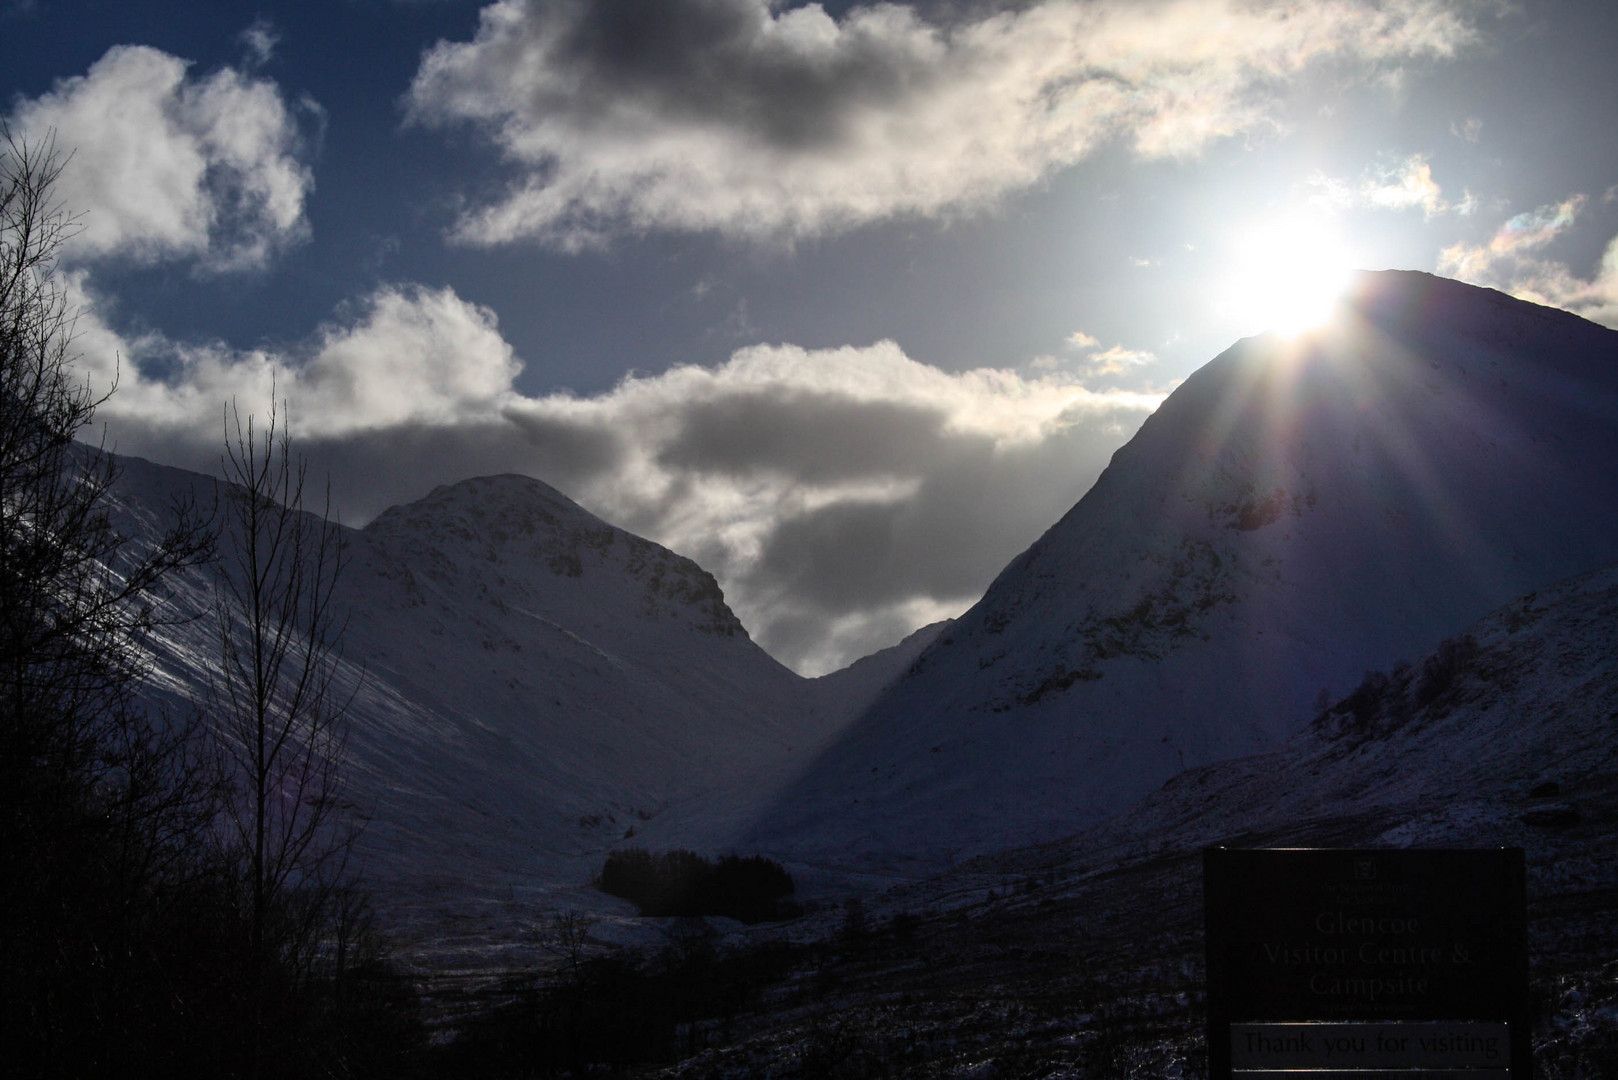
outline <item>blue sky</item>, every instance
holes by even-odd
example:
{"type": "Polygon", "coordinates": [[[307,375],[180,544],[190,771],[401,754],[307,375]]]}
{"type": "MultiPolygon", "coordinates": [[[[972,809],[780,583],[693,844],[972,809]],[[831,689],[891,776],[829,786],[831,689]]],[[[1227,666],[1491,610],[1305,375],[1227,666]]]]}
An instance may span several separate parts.
{"type": "Polygon", "coordinates": [[[1075,502],[1164,392],[1239,337],[1296,320],[1347,266],[1412,268],[1459,276],[1618,324],[1618,5],[1596,2],[1117,0],[802,5],[761,0],[184,2],[0,2],[0,65],[12,133],[71,154],[58,191],[83,226],[61,267],[80,307],[78,350],[89,378],[120,381],[100,417],[120,450],[205,470],[217,463],[223,403],[287,400],[296,435],[351,523],[470,474],[517,471],[545,479],[613,522],[664,542],[713,570],[756,639],[800,671],[824,671],[973,602],[997,571],[1075,502]]]}

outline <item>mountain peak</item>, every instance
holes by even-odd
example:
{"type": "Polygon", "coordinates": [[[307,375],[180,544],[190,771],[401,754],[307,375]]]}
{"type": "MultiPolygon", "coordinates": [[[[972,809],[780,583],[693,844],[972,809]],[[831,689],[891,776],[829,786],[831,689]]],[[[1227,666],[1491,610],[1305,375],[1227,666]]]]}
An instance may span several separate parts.
{"type": "Polygon", "coordinates": [[[532,477],[510,473],[469,478],[455,483],[437,486],[419,500],[388,508],[365,528],[385,533],[405,521],[423,522],[429,519],[451,520],[468,514],[484,518],[494,515],[542,515],[558,525],[575,524],[584,527],[605,525],[567,496],[550,485],[532,477]]]}
{"type": "Polygon", "coordinates": [[[571,581],[592,580],[578,600],[593,607],[615,600],[651,619],[678,618],[703,633],[746,638],[748,633],[725,602],[718,580],[694,562],[655,543],[604,522],[546,483],[526,476],[505,474],[473,478],[437,488],[418,501],[388,509],[362,530],[381,559],[401,561],[432,577],[455,576],[455,588],[479,587],[499,596],[514,588],[551,594],[571,581]]]}
{"type": "Polygon", "coordinates": [[[1503,602],[1618,557],[1618,507],[1602,495],[1618,489],[1618,333],[1570,315],[1427,274],[1365,273],[1329,325],[1291,338],[1264,335],[1239,342],[1189,377],[1143,425],[1077,505],[1002,572],[981,600],[933,643],[765,822],[759,836],[805,856],[876,861],[901,850],[939,860],[1058,835],[1121,809],[1181,768],[1269,747],[1309,716],[1318,695],[1344,692],[1364,674],[1421,654],[1503,602]],[[863,854],[826,841],[858,835],[863,854]]]}

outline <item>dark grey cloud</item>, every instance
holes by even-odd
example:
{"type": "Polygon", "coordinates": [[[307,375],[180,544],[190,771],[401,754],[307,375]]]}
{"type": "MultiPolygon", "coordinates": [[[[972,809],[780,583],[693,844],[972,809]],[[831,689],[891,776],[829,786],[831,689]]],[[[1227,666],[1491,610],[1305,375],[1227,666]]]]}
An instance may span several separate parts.
{"type": "Polygon", "coordinates": [[[575,488],[616,470],[628,458],[630,435],[589,420],[536,414],[519,408],[502,410],[501,419],[512,426],[520,436],[527,456],[543,465],[552,482],[563,487],[575,488]]]}
{"type": "Polygon", "coordinates": [[[498,0],[485,8],[472,41],[439,43],[424,56],[408,97],[410,116],[423,124],[471,123],[485,132],[520,173],[509,192],[465,215],[455,233],[464,242],[493,244],[528,238],[571,250],[599,243],[614,234],[651,229],[709,231],[752,240],[794,241],[900,215],[938,215],[978,206],[1035,183],[1115,139],[1128,139],[1143,157],[1187,157],[1218,138],[1272,129],[1285,88],[1310,65],[1323,61],[1371,72],[1450,54],[1476,40],[1473,6],[1454,0],[1312,4],[1235,0],[1053,0],[1041,4],[851,5],[832,16],[820,4],[789,5],[763,0],[498,0]]]}
{"type": "MultiPolygon", "coordinates": [[[[579,81],[585,100],[604,104],[620,97],[640,97],[676,121],[719,124],[749,133],[769,146],[788,150],[833,148],[848,137],[847,126],[859,108],[880,105],[925,92],[937,73],[921,50],[897,44],[890,35],[864,32],[836,51],[806,49],[776,33],[776,15],[753,0],[623,0],[609,4],[582,4],[579,17],[560,37],[557,65],[579,81]]],[[[534,104],[556,106],[552,94],[534,104]]]]}
{"type": "Polygon", "coordinates": [[[909,463],[917,482],[899,496],[881,501],[843,500],[776,522],[748,581],[760,591],[777,590],[783,597],[781,604],[830,618],[843,618],[874,605],[888,606],[942,597],[975,599],[1003,566],[1076,502],[1093,482],[1126,431],[1132,433],[1140,413],[1122,410],[1110,416],[1102,409],[1027,445],[1004,449],[985,436],[960,436],[909,463]]]}
{"type": "Polygon", "coordinates": [[[773,471],[794,477],[800,483],[821,484],[853,479],[911,474],[917,462],[941,451],[952,438],[943,431],[947,417],[939,408],[899,401],[863,401],[835,393],[775,388],[754,390],[691,404],[683,413],[678,431],[659,453],[659,461],[668,467],[743,476],[773,471]]]}
{"type": "Polygon", "coordinates": [[[293,434],[317,475],[330,475],[334,505],[350,525],[471,475],[516,472],[548,481],[606,519],[690,555],[714,573],[755,638],[790,665],[809,672],[829,670],[970,604],[1001,567],[1073,503],[1159,400],[1155,395],[1092,392],[1064,377],[987,369],[950,374],[908,358],[893,344],[814,351],[788,346],[744,348],[718,367],[679,366],[657,376],[630,377],[600,396],[523,396],[512,387],[521,365],[499,333],[493,313],[444,290],[388,285],[283,355],[121,336],[89,312],[80,323],[85,373],[104,386],[122,356],[120,387],[100,413],[118,450],[211,472],[217,470],[227,401],[251,413],[285,400],[293,434]],[[162,359],[164,376],[148,376],[141,365],[150,356],[162,359]]]}
{"type": "Polygon", "coordinates": [[[918,591],[918,582],[886,573],[894,565],[897,519],[910,509],[903,500],[878,503],[848,500],[780,521],[769,534],[764,552],[753,572],[753,579],[781,592],[799,595],[820,610],[842,613],[868,606],[887,606],[896,601],[911,599],[918,591]]]}

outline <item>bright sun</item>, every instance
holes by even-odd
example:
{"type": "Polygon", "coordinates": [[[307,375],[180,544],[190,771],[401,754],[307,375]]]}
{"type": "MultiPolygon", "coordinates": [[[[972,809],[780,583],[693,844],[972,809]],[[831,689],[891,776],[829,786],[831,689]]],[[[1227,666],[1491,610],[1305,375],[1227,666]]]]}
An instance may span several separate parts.
{"type": "Polygon", "coordinates": [[[1269,220],[1244,230],[1234,245],[1234,257],[1220,286],[1220,313],[1241,324],[1244,332],[1269,331],[1286,335],[1294,335],[1324,322],[1347,285],[1355,263],[1352,252],[1331,223],[1312,218],[1300,216],[1269,220]]]}

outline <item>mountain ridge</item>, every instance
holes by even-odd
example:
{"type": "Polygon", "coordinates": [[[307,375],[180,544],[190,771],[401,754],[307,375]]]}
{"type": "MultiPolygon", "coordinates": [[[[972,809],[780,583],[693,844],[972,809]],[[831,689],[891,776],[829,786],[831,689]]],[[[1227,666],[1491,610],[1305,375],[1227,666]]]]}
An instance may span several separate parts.
{"type": "MultiPolygon", "coordinates": [[[[583,887],[610,846],[675,806],[750,775],[771,773],[837,722],[805,697],[808,683],[760,650],[730,610],[714,577],[683,556],[605,523],[538,479],[510,475],[467,479],[385,512],[360,530],[337,526],[347,561],[334,599],[349,611],[338,678],[350,692],[350,792],[367,819],[359,851],[370,878],[394,899],[416,897],[428,921],[518,886],[542,891],[583,887]]],[[[151,640],[147,699],[171,707],[206,702],[217,654],[212,575],[194,570],[173,580],[173,621],[151,640]]],[[[208,476],[125,457],[112,511],[121,529],[137,536],[151,531],[165,502],[189,495],[211,504],[227,490],[208,476]]]]}
{"type": "Polygon", "coordinates": [[[968,855],[1069,832],[1121,810],[1176,770],[1272,746],[1319,696],[1343,692],[1363,673],[1425,649],[1509,598],[1618,556],[1618,506],[1589,494],[1618,489],[1618,332],[1429,274],[1366,273],[1331,325],[1291,341],[1265,336],[1241,341],[1186,380],[1121,450],[1081,502],[1002,572],[980,602],[955,622],[753,829],[754,843],[807,861],[920,873],[968,855]]]}

